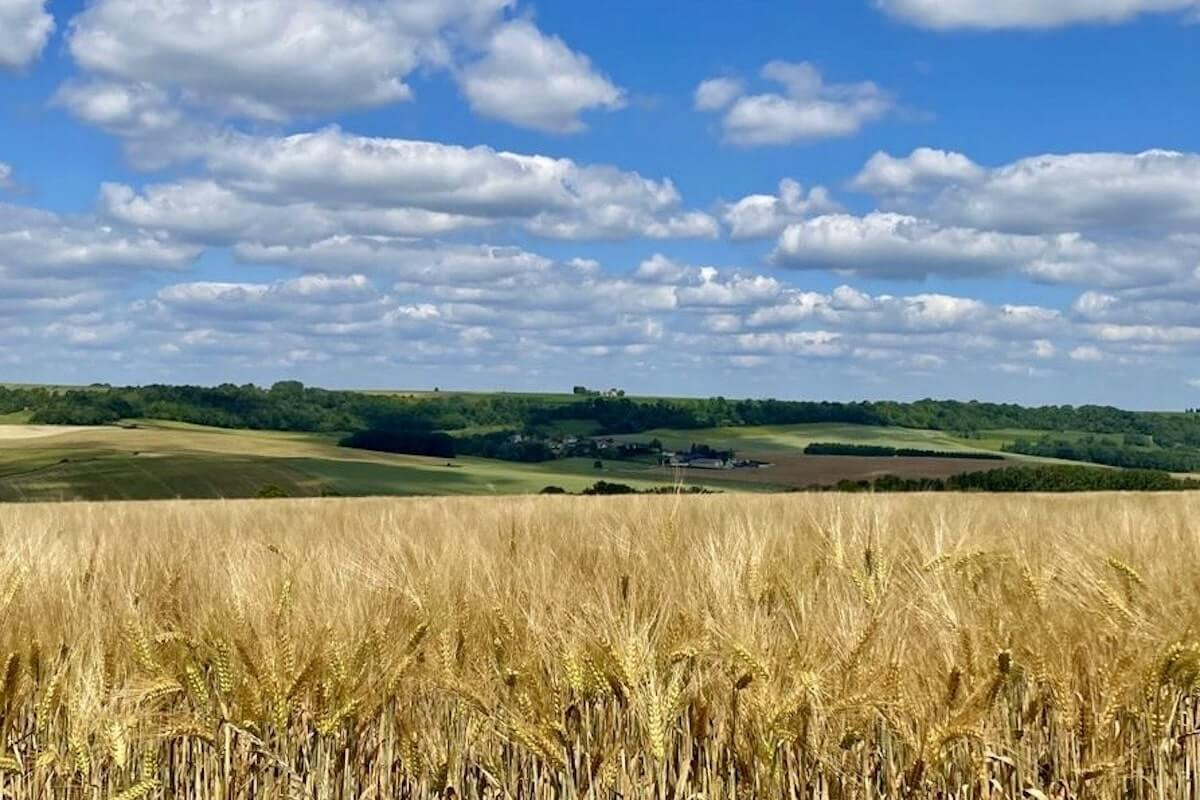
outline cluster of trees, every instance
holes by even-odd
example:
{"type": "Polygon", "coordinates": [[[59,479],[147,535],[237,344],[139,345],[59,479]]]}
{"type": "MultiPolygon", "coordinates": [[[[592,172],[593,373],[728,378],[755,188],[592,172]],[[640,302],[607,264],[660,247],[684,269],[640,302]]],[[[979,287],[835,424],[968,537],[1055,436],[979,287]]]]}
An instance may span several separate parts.
{"type": "MultiPolygon", "coordinates": [[[[610,482],[602,480],[583,490],[580,494],[588,496],[605,495],[663,494],[713,494],[712,490],[699,487],[682,487],[668,486],[656,487],[645,490],[639,490],[626,484],[610,482]]],[[[570,494],[560,486],[546,486],[540,494],[559,495],[570,494]]]]}
{"type": "Polygon", "coordinates": [[[340,446],[381,452],[449,458],[454,458],[456,454],[456,442],[453,436],[440,432],[369,430],[354,433],[344,438],[339,442],[340,446]]]}
{"type": "Polygon", "coordinates": [[[460,454],[525,463],[533,463],[549,461],[559,456],[547,441],[541,438],[522,436],[515,441],[512,431],[500,431],[490,433],[456,437],[456,446],[460,454]]]}
{"type": "Polygon", "coordinates": [[[896,492],[991,492],[1002,493],[1043,492],[1054,493],[1100,491],[1175,491],[1200,489],[1200,481],[1176,478],[1165,472],[1146,470],[1114,470],[1066,465],[1015,467],[953,476],[949,478],[907,478],[891,475],[882,476],[872,481],[843,480],[833,487],[813,487],[818,490],[896,492]]]}
{"type": "Polygon", "coordinates": [[[45,388],[0,387],[0,414],[7,414],[30,410],[44,405],[48,403],[53,391],[45,388]]]}
{"type": "Polygon", "coordinates": [[[661,452],[663,447],[657,439],[648,442],[625,442],[607,443],[586,437],[572,437],[569,443],[560,438],[548,438],[534,430],[524,430],[519,435],[510,430],[456,437],[459,454],[529,463],[549,461],[554,459],[579,457],[628,459],[661,452]]]}
{"type": "Polygon", "coordinates": [[[897,448],[884,446],[840,443],[811,443],[804,450],[805,455],[836,455],[866,457],[901,457],[982,460],[1004,460],[1002,455],[993,453],[954,451],[941,451],[906,448],[897,448]]]}
{"type": "Polygon", "coordinates": [[[662,452],[662,444],[656,439],[649,442],[620,442],[607,445],[588,438],[578,439],[568,446],[560,440],[549,439],[532,432],[517,434],[510,430],[455,436],[442,432],[411,430],[367,429],[342,438],[340,446],[412,455],[426,455],[449,458],[463,455],[525,463],[537,463],[572,457],[609,457],[621,459],[662,452]]]}
{"type": "Polygon", "coordinates": [[[872,411],[870,403],[846,403],[764,400],[727,400],[721,397],[706,399],[640,400],[624,397],[590,397],[581,401],[538,409],[529,422],[535,425],[567,420],[583,420],[595,422],[595,434],[630,434],[658,428],[693,429],[715,427],[833,422],[873,425],[890,424],[884,417],[872,411]]]}
{"type": "Polygon", "coordinates": [[[1191,472],[1200,470],[1200,451],[1185,447],[1161,448],[1116,443],[1105,439],[1090,436],[1075,440],[1050,437],[1038,440],[1020,439],[1004,448],[1008,452],[1077,461],[1083,461],[1129,469],[1143,469],[1176,472],[1191,472]]]}
{"type": "Polygon", "coordinates": [[[688,455],[695,458],[713,459],[720,460],[732,460],[735,456],[735,451],[731,449],[719,449],[707,444],[701,443],[692,443],[688,451],[688,455]]]}

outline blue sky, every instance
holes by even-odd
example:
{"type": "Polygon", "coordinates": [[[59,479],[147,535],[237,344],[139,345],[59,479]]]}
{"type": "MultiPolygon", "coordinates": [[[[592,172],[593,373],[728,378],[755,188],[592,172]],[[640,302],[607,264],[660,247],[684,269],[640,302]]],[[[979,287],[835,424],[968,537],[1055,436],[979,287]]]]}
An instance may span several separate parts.
{"type": "Polygon", "coordinates": [[[649,393],[830,398],[962,397],[1040,403],[1102,402],[1149,409],[1200,405],[1200,26],[1197,0],[844,0],[840,2],[652,3],[617,0],[602,5],[506,0],[0,0],[0,381],[262,382],[292,377],[327,386],[555,389],[586,382],[649,393]]]}

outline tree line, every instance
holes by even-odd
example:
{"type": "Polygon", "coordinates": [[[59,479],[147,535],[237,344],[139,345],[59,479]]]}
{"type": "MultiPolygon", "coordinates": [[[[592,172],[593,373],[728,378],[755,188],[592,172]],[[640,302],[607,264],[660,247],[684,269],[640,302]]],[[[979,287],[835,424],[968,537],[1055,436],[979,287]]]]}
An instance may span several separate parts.
{"type": "MultiPolygon", "coordinates": [[[[635,495],[639,494],[654,495],[692,494],[716,494],[716,491],[702,487],[691,486],[687,487],[679,486],[660,486],[639,490],[627,484],[610,482],[601,480],[582,490],[579,494],[587,496],[635,495]]],[[[561,487],[552,485],[546,487],[540,492],[544,495],[564,495],[571,494],[561,487]]]]}
{"type": "Polygon", "coordinates": [[[886,446],[843,443],[811,443],[804,450],[805,455],[833,455],[863,457],[895,457],[982,460],[1004,460],[1004,456],[1000,454],[970,451],[943,451],[909,448],[898,448],[886,446]]]}
{"type": "Polygon", "coordinates": [[[1174,478],[1170,473],[1148,470],[1119,470],[1070,465],[1044,465],[1015,467],[958,475],[947,478],[908,478],[892,475],[885,475],[873,480],[844,480],[833,486],[812,487],[818,491],[862,492],[972,492],[1017,493],[1027,492],[1058,493],[1098,491],[1139,491],[1156,492],[1194,490],[1200,489],[1200,480],[1174,478]]]}
{"type": "Polygon", "coordinates": [[[1144,469],[1174,472],[1190,472],[1200,470],[1200,452],[1187,448],[1154,448],[1123,445],[1093,437],[1071,440],[1053,437],[1038,440],[1020,439],[1004,447],[1007,452],[1077,461],[1083,461],[1128,469],[1144,469]]]}
{"type": "Polygon", "coordinates": [[[1033,408],[1016,405],[927,399],[909,403],[787,401],[771,399],[645,399],[587,396],[554,397],[504,394],[444,394],[422,395],[383,394],[313,388],[294,381],[282,381],[266,389],[255,385],[99,387],[63,391],[39,388],[0,388],[0,413],[28,411],[34,422],[45,424],[105,424],[132,418],[154,418],[230,428],[347,433],[369,429],[397,431],[452,431],[479,426],[505,427],[517,431],[569,420],[588,421],[593,435],[637,433],[656,428],[693,429],[710,427],[830,423],[934,429],[970,436],[980,431],[1003,428],[1140,435],[1160,448],[1200,447],[1200,415],[1127,411],[1107,406],[1048,406],[1033,408]]]}

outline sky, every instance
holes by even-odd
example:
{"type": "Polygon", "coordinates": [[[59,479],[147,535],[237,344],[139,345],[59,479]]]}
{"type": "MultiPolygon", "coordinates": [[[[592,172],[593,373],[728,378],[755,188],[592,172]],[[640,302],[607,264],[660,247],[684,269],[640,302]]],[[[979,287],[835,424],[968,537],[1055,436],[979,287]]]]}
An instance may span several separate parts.
{"type": "Polygon", "coordinates": [[[848,400],[942,398],[1168,409],[1200,406],[1200,0],[693,0],[607,0],[0,0],[0,382],[261,384],[289,378],[324,387],[564,390],[579,384],[643,394],[848,400]]]}

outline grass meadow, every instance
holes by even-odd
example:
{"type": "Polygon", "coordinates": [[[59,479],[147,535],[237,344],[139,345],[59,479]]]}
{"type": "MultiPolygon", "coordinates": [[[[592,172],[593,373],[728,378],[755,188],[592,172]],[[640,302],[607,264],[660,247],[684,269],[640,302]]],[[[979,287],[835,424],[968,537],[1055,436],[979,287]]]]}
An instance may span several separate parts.
{"type": "MultiPolygon", "coordinates": [[[[720,491],[771,492],[891,474],[943,478],[973,469],[999,467],[1001,462],[893,458],[813,457],[802,455],[807,444],[832,441],[964,452],[993,444],[959,439],[937,431],[834,424],[654,431],[619,438],[644,442],[657,437],[669,447],[685,449],[695,442],[736,450],[740,456],[771,462],[774,466],[764,470],[711,471],[658,469],[651,461],[603,460],[598,470],[594,458],[566,458],[537,464],[468,457],[445,459],[382,453],[337,447],[338,435],[224,429],[156,420],[135,420],[124,426],[73,427],[24,424],[13,416],[0,419],[0,502],[255,497],[263,487],[276,487],[290,497],[322,496],[504,495],[537,493],[549,485],[578,493],[600,480],[623,483],[639,490],[681,484],[720,491]]],[[[556,425],[557,433],[581,435],[588,424],[572,421],[556,425]]],[[[1011,456],[1016,463],[1051,463],[1051,459],[1011,456]]]]}
{"type": "MultiPolygon", "coordinates": [[[[599,480],[618,480],[641,490],[674,483],[677,476],[657,473],[644,466],[610,462],[598,471],[590,459],[568,459],[540,464],[525,464],[464,456],[453,460],[381,453],[338,447],[336,435],[234,430],[158,421],[137,421],[138,428],[0,425],[0,502],[76,500],[146,500],[150,499],[254,497],[261,488],[273,485],[294,498],[332,493],[344,495],[503,495],[535,493],[552,484],[577,493],[599,480]]],[[[725,486],[705,476],[685,476],[689,485],[725,486]]]]}
{"type": "Polygon", "coordinates": [[[1183,494],[1042,496],[858,495],[214,501],[0,506],[0,795],[21,799],[478,798],[1192,798],[1200,796],[1200,645],[1200,498],[1183,494]]]}
{"type": "Polygon", "coordinates": [[[882,426],[830,423],[811,424],[739,426],[693,430],[677,429],[657,429],[623,438],[642,440],[657,438],[670,448],[684,449],[694,442],[701,442],[716,447],[728,447],[740,451],[760,453],[800,453],[807,445],[819,442],[836,442],[959,452],[984,451],[988,452],[999,449],[999,444],[988,446],[990,442],[979,443],[941,431],[882,426]]]}

